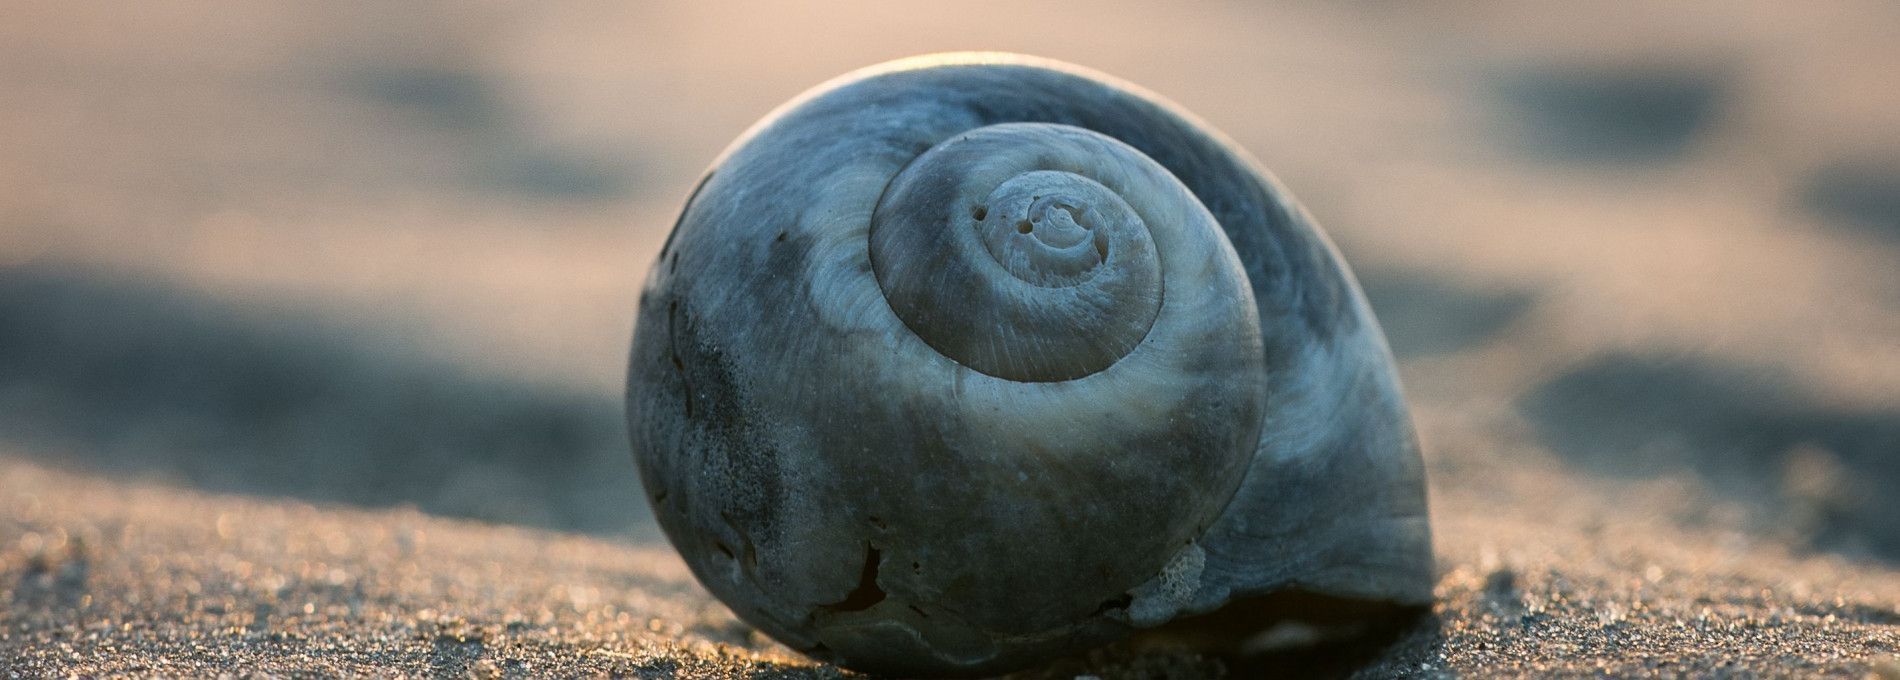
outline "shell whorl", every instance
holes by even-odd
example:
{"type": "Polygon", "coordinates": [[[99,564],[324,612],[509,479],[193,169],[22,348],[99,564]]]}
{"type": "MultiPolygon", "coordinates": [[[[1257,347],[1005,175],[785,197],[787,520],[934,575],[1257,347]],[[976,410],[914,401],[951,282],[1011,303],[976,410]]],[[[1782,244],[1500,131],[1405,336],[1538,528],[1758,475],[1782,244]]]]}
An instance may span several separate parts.
{"type": "Polygon", "coordinates": [[[1099,372],[1126,355],[1149,334],[1162,306],[1166,288],[1151,223],[1167,224],[1181,211],[1158,204],[1194,200],[1171,175],[1140,152],[1094,132],[1063,125],[1017,123],[980,127],[927,150],[892,179],[872,218],[870,255],[879,283],[896,313],[911,330],[944,356],[989,375],[1028,383],[1070,380],[1099,372]]]}

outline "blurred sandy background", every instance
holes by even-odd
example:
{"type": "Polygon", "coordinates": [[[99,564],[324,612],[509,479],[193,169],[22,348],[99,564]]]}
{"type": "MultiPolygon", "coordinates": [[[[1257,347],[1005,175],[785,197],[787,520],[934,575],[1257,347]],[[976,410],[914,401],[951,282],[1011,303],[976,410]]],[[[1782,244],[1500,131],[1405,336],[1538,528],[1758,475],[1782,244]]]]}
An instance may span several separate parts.
{"type": "MultiPolygon", "coordinates": [[[[1863,674],[1900,648],[1900,39],[1900,4],[1874,1],[1662,3],[1610,12],[1587,3],[1113,4],[840,4],[748,7],[619,3],[9,4],[0,9],[0,587],[0,660],[47,672],[186,672],[243,658],[257,669],[426,672],[664,671],[681,675],[814,672],[723,616],[684,576],[650,523],[621,431],[619,395],[637,288],[682,199],[712,158],[747,125],[807,87],[857,67],[922,52],[975,49],[1028,52],[1101,69],[1160,92],[1224,130],[1277,174],[1328,228],[1363,281],[1400,359],[1431,467],[1446,601],[1427,628],[1331,671],[1672,672],[1726,668],[1863,674]],[[421,591],[385,576],[437,560],[461,585],[421,591]],[[381,534],[408,526],[448,541],[377,557],[381,534]],[[323,527],[359,542],[309,547],[299,535],[323,527]],[[395,630],[424,631],[366,653],[361,645],[395,630]],[[245,583],[278,572],[269,599],[245,583]],[[104,638],[58,633],[97,624],[104,638]]],[[[1219,669],[1184,660],[1155,672],[1193,678],[1219,669]]],[[[1141,673],[1144,661],[1116,657],[1106,672],[1141,673]]]]}

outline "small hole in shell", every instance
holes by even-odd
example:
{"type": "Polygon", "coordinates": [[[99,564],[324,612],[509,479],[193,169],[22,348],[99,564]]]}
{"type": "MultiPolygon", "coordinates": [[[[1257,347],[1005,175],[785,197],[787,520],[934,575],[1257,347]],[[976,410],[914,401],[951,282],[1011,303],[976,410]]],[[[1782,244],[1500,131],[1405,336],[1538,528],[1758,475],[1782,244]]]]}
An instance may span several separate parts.
{"type": "Polygon", "coordinates": [[[1022,220],[1017,223],[1017,232],[1024,234],[1030,234],[1033,230],[1033,224],[1027,220],[1022,220]]]}
{"type": "Polygon", "coordinates": [[[974,207],[971,213],[973,220],[981,221],[987,218],[987,206],[979,205],[974,207]]]}
{"type": "Polygon", "coordinates": [[[1100,616],[1106,614],[1111,611],[1121,610],[1125,610],[1132,604],[1133,596],[1125,593],[1117,598],[1104,601],[1098,607],[1092,614],[1092,616],[1100,616]]]}

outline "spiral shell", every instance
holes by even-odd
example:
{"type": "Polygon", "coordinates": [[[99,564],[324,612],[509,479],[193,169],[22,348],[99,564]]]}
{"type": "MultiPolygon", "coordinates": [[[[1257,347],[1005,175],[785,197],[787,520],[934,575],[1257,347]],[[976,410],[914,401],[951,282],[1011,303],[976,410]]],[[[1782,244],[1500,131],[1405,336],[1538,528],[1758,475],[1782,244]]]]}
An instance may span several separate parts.
{"type": "Polygon", "coordinates": [[[1007,670],[1285,589],[1410,604],[1430,601],[1431,557],[1418,452],[1382,336],[1346,268],[1305,214],[1240,153],[1187,115],[1134,88],[1063,64],[1006,55],[944,55],[877,66],[822,86],[773,113],[731,146],[691,196],[642,293],[628,375],[631,439],[657,519],[701,582],[745,620],[800,651],[861,669],[911,674],[967,674],[1007,670]]]}

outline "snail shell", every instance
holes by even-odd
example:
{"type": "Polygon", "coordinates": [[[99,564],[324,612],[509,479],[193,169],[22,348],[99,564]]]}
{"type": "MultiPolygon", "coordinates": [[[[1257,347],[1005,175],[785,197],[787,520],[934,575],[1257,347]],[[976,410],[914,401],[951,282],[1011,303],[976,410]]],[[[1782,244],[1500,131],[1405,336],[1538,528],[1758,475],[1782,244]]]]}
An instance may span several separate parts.
{"type": "Polygon", "coordinates": [[[724,152],[689,199],[643,289],[631,356],[628,405],[632,443],[657,520],[700,581],[745,620],[800,651],[858,669],[922,676],[1005,671],[1284,590],[1415,605],[1430,601],[1432,568],[1421,462],[1385,340],[1345,265],[1309,217],[1243,153],[1191,116],[1136,88],[1072,66],[1005,54],[926,56],[871,68],[825,84],[770,114],[724,152]]]}

